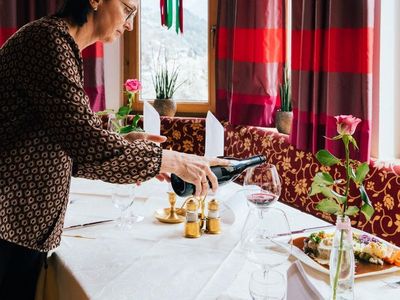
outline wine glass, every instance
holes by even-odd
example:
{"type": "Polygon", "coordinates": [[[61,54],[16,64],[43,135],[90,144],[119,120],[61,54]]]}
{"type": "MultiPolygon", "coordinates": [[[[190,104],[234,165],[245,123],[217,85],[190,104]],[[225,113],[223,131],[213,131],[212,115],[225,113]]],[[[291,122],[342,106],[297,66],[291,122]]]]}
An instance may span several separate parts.
{"type": "Polygon", "coordinates": [[[257,207],[261,209],[268,207],[274,203],[278,200],[281,194],[281,182],[277,171],[275,166],[271,164],[263,164],[258,166],[250,168],[246,173],[244,180],[243,189],[244,194],[248,202],[252,206],[257,207]]]}
{"type": "Polygon", "coordinates": [[[131,184],[115,184],[112,189],[112,201],[115,207],[120,210],[120,217],[118,220],[117,226],[121,229],[128,229],[129,225],[136,222],[140,222],[144,218],[140,216],[136,216],[129,210],[133,204],[135,195],[135,185],[131,184]]]}
{"type": "Polygon", "coordinates": [[[291,253],[292,243],[292,237],[290,227],[285,213],[280,209],[272,207],[264,207],[263,209],[253,208],[249,211],[242,233],[241,240],[241,245],[246,254],[247,258],[252,262],[262,267],[262,270],[255,271],[251,277],[249,285],[250,293],[253,299],[281,299],[285,294],[285,279],[279,272],[269,270],[287,261],[291,253]]]}
{"type": "Polygon", "coordinates": [[[283,274],[276,271],[270,270],[266,275],[264,271],[257,270],[253,272],[250,277],[249,286],[249,291],[250,295],[253,300],[278,299],[281,300],[285,299],[286,291],[284,287],[286,280],[283,274]]]}

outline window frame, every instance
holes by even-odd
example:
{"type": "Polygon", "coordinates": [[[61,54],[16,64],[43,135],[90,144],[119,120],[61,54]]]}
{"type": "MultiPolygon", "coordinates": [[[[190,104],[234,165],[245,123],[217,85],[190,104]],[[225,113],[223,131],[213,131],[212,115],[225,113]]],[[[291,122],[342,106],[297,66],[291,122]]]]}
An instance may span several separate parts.
{"type": "MultiPolygon", "coordinates": [[[[186,116],[205,116],[208,111],[215,113],[216,100],[215,102],[216,94],[215,65],[216,59],[216,35],[217,13],[217,2],[219,1],[208,0],[208,46],[208,102],[176,102],[177,106],[177,115],[186,116]]],[[[140,20],[141,12],[140,8],[134,20],[134,26],[132,31],[128,32],[124,35],[123,48],[123,82],[130,78],[136,78],[140,79],[140,20]]],[[[134,104],[134,112],[143,113],[143,101],[139,98],[140,96],[135,95],[136,97],[134,104]]],[[[127,99],[126,96],[122,102],[127,103],[127,99]]],[[[148,101],[151,103],[154,101],[148,101]]]]}

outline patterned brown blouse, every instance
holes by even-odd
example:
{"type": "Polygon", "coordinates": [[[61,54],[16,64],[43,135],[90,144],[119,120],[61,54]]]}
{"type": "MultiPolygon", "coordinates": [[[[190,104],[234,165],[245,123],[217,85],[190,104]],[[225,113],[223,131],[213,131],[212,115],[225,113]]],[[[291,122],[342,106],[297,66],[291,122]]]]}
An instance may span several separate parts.
{"type": "Polygon", "coordinates": [[[36,250],[47,251],[59,245],[68,198],[71,176],[76,176],[116,183],[133,183],[150,179],[160,172],[162,149],[153,143],[142,141],[129,143],[119,136],[102,129],[100,119],[90,110],[88,98],[83,89],[83,72],[81,55],[77,45],[68,32],[67,24],[61,19],[54,17],[46,17],[24,26],[0,48],[0,238],[36,250]]]}

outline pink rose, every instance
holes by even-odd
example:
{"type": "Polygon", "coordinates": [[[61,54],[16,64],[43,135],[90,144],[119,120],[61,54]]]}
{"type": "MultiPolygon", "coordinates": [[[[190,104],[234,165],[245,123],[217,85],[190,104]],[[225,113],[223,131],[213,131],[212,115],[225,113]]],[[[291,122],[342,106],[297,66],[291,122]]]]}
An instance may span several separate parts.
{"type": "Polygon", "coordinates": [[[338,116],[334,116],[337,121],[337,130],[340,135],[353,135],[355,131],[357,126],[361,121],[362,120],[351,115],[340,115],[338,116]]]}
{"type": "Polygon", "coordinates": [[[131,92],[134,93],[138,91],[142,88],[141,83],[138,79],[127,79],[124,85],[127,92],[131,92]]]}

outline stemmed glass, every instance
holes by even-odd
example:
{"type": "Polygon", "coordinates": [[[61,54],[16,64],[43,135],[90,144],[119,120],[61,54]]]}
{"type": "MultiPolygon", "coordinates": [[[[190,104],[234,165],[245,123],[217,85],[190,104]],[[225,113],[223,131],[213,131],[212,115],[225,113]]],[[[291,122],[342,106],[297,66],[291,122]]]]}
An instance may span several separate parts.
{"type": "Polygon", "coordinates": [[[117,224],[118,227],[123,230],[128,229],[130,224],[142,221],[144,217],[135,215],[129,210],[133,204],[135,195],[135,185],[131,184],[115,184],[112,189],[112,202],[116,208],[120,209],[120,217],[117,224]]]}
{"type": "Polygon", "coordinates": [[[271,164],[263,164],[258,166],[251,168],[247,171],[244,179],[243,190],[245,196],[250,206],[256,207],[262,209],[268,207],[274,203],[278,200],[281,194],[281,182],[277,171],[275,166],[271,164]]]}
{"type": "Polygon", "coordinates": [[[270,269],[287,261],[291,253],[292,243],[292,237],[290,227],[285,213],[280,209],[273,207],[265,207],[261,210],[253,207],[249,212],[242,232],[241,241],[242,248],[245,252],[248,259],[263,268],[252,273],[249,284],[249,289],[252,299],[284,299],[286,292],[286,282],[284,276],[278,272],[270,269]]]}

